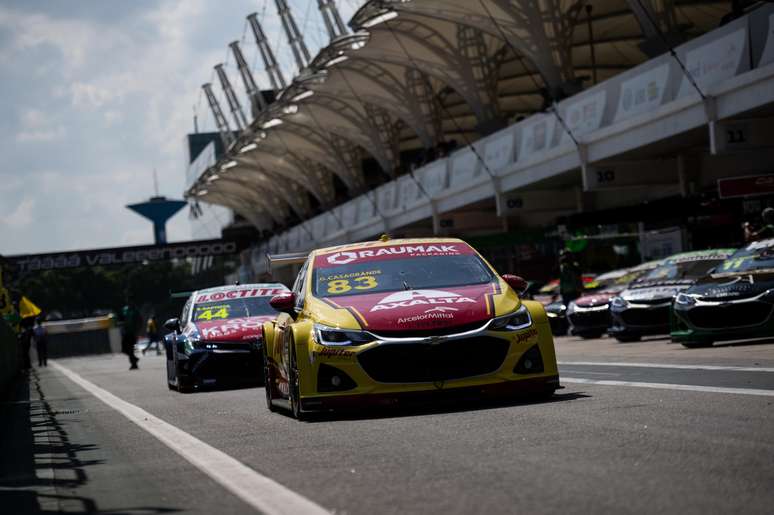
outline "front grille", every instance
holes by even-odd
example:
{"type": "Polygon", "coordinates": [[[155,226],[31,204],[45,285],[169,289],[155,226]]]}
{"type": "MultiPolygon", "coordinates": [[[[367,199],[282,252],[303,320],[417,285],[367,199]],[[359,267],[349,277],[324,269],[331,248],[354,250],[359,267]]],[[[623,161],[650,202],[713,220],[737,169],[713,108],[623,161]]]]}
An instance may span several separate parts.
{"type": "Polygon", "coordinates": [[[637,326],[664,326],[669,324],[669,320],[670,306],[650,309],[644,309],[630,308],[618,314],[626,325],[637,326]]]}
{"type": "MultiPolygon", "coordinates": [[[[371,333],[378,337],[382,337],[391,338],[395,337],[402,338],[411,338],[409,337],[422,338],[432,336],[443,336],[462,333],[482,328],[486,324],[487,320],[481,320],[473,323],[453,326],[445,325],[441,327],[417,330],[404,330],[400,329],[391,331],[390,330],[382,331],[371,331],[371,333]]],[[[443,323],[443,320],[437,323],[443,323]]]]}
{"type": "Polygon", "coordinates": [[[568,317],[573,325],[577,327],[608,327],[610,322],[609,310],[600,310],[598,311],[591,311],[585,312],[581,311],[577,311],[570,315],[568,317]]]}
{"type": "Polygon", "coordinates": [[[254,349],[254,344],[249,341],[244,341],[242,342],[206,342],[205,345],[212,345],[216,346],[211,350],[239,350],[248,351],[254,349]]]}
{"type": "Polygon", "coordinates": [[[432,382],[457,379],[481,375],[494,372],[501,367],[509,349],[509,341],[491,337],[474,337],[447,341],[436,344],[383,344],[358,354],[359,363],[367,374],[376,381],[387,383],[405,383],[432,382]]]}
{"type": "Polygon", "coordinates": [[[765,302],[755,301],[756,302],[734,303],[716,306],[698,306],[688,310],[684,315],[694,327],[713,329],[725,329],[735,327],[755,326],[765,323],[771,315],[773,306],[765,302]]]}

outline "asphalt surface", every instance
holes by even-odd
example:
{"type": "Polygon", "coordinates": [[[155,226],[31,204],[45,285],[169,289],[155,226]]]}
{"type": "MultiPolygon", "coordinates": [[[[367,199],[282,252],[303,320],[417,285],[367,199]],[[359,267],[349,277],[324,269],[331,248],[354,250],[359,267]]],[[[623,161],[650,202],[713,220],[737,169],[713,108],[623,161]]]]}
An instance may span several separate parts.
{"type": "MultiPolygon", "coordinates": [[[[306,423],[266,411],[262,388],[208,391],[184,395],[166,389],[163,357],[151,356],[141,359],[139,371],[128,371],[124,355],[67,359],[57,362],[92,383],[184,431],[334,513],[772,513],[774,493],[774,343],[731,344],[705,349],[686,349],[659,339],[623,345],[608,339],[584,341],[574,338],[557,339],[560,372],[566,386],[552,401],[448,406],[441,408],[332,417],[306,423]],[[732,388],[739,393],[677,389],[673,387],[732,388]],[[631,382],[634,386],[577,383],[570,380],[631,382]]],[[[0,407],[0,449],[0,513],[67,513],[254,513],[254,509],[170,449],[165,444],[53,368],[36,369],[0,407]]]]}

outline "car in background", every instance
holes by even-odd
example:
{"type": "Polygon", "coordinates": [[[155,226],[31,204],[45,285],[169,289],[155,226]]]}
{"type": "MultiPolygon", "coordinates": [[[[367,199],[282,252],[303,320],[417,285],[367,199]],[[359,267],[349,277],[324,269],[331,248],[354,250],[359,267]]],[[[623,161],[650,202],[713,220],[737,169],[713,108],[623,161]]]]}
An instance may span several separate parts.
{"type": "Polygon", "coordinates": [[[774,337],[774,238],[752,243],[736,252],[713,270],[711,274],[701,279],[693,286],[677,295],[674,304],[671,339],[689,348],[711,346],[715,341],[774,337]]]}
{"type": "Polygon", "coordinates": [[[283,284],[244,284],[211,288],[193,292],[183,308],[181,316],[167,321],[164,326],[172,332],[165,336],[167,383],[170,389],[186,392],[205,386],[239,383],[261,383],[263,374],[262,359],[263,323],[276,317],[278,313],[270,304],[270,298],[289,291],[283,284]]]}
{"type": "Polygon", "coordinates": [[[589,339],[601,337],[611,325],[609,306],[610,300],[621,293],[634,281],[643,275],[661,264],[663,260],[655,260],[633,267],[609,272],[596,277],[594,281],[588,285],[588,290],[579,298],[571,302],[566,311],[570,333],[585,339],[589,339]]]}
{"type": "Polygon", "coordinates": [[[473,248],[461,240],[441,238],[391,240],[385,236],[379,241],[316,250],[298,260],[304,263],[291,292],[277,296],[271,302],[282,314],[264,325],[264,354],[267,406],[271,410],[286,408],[299,420],[311,412],[357,407],[432,401],[450,396],[479,399],[489,396],[508,396],[526,393],[549,397],[560,386],[552,335],[543,307],[537,302],[521,301],[518,294],[528,287],[526,281],[516,276],[500,276],[473,248]]]}
{"type": "MultiPolygon", "coordinates": [[[[562,300],[560,294],[560,283],[559,279],[553,279],[538,289],[537,293],[533,295],[533,299],[543,304],[550,322],[551,329],[554,336],[563,336],[567,334],[569,326],[566,316],[567,307],[562,300]]],[[[583,274],[582,277],[584,288],[591,288],[596,276],[589,274],[583,274]]]]}
{"type": "Polygon", "coordinates": [[[621,342],[630,342],[639,340],[642,336],[651,335],[669,334],[672,303],[677,294],[693,285],[696,281],[733,254],[734,249],[714,249],[708,250],[689,252],[674,255],[664,260],[662,264],[636,280],[625,290],[609,301],[612,324],[607,333],[621,342]]]}

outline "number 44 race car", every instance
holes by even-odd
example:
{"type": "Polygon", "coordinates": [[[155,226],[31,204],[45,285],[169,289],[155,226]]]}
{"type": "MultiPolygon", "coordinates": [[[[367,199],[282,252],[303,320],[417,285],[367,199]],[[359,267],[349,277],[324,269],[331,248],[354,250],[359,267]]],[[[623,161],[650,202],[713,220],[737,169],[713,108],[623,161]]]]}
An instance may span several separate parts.
{"type": "Polygon", "coordinates": [[[461,240],[445,239],[383,240],[318,250],[296,260],[304,263],[291,292],[273,297],[270,304],[282,312],[275,321],[265,322],[263,356],[268,409],[287,408],[299,420],[310,412],[381,405],[454,396],[478,399],[485,396],[529,393],[548,397],[560,386],[552,335],[545,311],[539,303],[519,300],[527,283],[517,276],[499,276],[477,252],[461,240]]]}
{"type": "Polygon", "coordinates": [[[277,312],[268,302],[273,296],[290,291],[282,284],[246,284],[244,285],[226,286],[197,291],[190,296],[183,309],[181,317],[168,320],[164,326],[173,332],[165,337],[167,364],[167,381],[170,389],[187,392],[199,387],[229,383],[260,382],[262,378],[261,354],[263,324],[277,316],[277,312]]]}

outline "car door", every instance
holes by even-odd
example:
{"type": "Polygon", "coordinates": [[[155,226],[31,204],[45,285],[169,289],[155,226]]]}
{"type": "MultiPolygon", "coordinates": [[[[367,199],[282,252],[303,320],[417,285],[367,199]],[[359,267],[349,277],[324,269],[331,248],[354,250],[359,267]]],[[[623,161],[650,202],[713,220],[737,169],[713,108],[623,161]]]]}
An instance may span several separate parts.
{"type": "MultiPolygon", "coordinates": [[[[280,372],[281,393],[287,397],[287,382],[289,375],[291,331],[291,327],[294,322],[294,317],[287,313],[281,313],[277,318],[275,329],[275,351],[281,363],[280,372]]],[[[309,260],[308,258],[301,268],[297,276],[293,286],[292,291],[296,296],[296,313],[300,312],[303,307],[307,272],[309,260]]]]}
{"type": "MultiPolygon", "coordinates": [[[[176,332],[173,332],[170,339],[170,344],[168,348],[167,359],[167,367],[169,380],[176,384],[178,375],[178,354],[182,349],[182,335],[176,332]]],[[[192,301],[192,297],[190,297],[183,308],[179,321],[181,331],[184,331],[188,323],[188,319],[191,309],[192,301]]]]}

